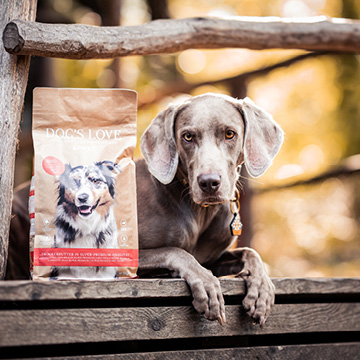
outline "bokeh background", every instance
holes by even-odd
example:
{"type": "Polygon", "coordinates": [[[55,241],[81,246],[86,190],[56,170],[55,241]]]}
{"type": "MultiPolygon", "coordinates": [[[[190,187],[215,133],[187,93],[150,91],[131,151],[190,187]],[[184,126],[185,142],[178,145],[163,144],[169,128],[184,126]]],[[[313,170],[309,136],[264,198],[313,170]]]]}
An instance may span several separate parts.
{"type": "MultiPolygon", "coordinates": [[[[242,207],[245,231],[238,245],[250,245],[258,250],[266,263],[271,276],[322,276],[345,277],[360,276],[360,202],[360,100],[360,55],[320,53],[292,50],[251,51],[244,49],[203,50],[192,49],[169,55],[141,56],[102,60],[67,60],[32,57],[16,163],[15,186],[30,178],[33,152],[31,134],[32,89],[37,86],[107,88],[116,87],[135,89],[139,94],[138,131],[139,138],[155,115],[169,104],[185,97],[210,92],[224,93],[239,98],[248,96],[273,115],[286,133],[285,142],[273,165],[267,173],[258,179],[252,179],[244,172],[241,180],[245,184],[242,207]]],[[[38,0],[37,21],[52,23],[80,23],[103,26],[132,26],[163,18],[179,18],[199,16],[263,16],[296,17],[323,16],[360,19],[360,2],[356,0],[114,0],[38,0]]],[[[136,158],[142,155],[137,147],[136,158]]]]}

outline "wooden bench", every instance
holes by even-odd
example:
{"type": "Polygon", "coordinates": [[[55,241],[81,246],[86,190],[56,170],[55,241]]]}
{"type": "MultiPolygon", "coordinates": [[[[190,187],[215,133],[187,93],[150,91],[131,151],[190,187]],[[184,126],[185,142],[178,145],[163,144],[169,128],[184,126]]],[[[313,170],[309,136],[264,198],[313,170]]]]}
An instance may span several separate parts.
{"type": "Polygon", "coordinates": [[[0,358],[33,358],[48,357],[94,359],[104,358],[119,359],[264,359],[360,359],[360,279],[280,279],[273,279],[276,286],[276,304],[265,326],[254,325],[240,306],[245,290],[243,281],[238,279],[222,279],[221,284],[225,297],[227,322],[222,328],[218,323],[206,320],[193,309],[190,294],[185,281],[178,279],[127,280],[112,282],[40,282],[16,281],[0,282],[0,358]]]}

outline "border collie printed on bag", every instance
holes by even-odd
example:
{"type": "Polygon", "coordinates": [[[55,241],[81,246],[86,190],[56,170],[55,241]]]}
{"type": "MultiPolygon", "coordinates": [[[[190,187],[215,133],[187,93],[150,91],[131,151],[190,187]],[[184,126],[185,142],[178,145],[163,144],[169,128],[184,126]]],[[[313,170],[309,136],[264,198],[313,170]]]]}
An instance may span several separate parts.
{"type": "Polygon", "coordinates": [[[138,245],[135,166],[132,159],[136,141],[136,119],[137,95],[134,91],[119,89],[80,89],[36,88],[34,92],[33,115],[34,175],[30,201],[31,224],[30,245],[34,280],[66,280],[73,279],[106,280],[135,277],[138,265],[138,245]]]}

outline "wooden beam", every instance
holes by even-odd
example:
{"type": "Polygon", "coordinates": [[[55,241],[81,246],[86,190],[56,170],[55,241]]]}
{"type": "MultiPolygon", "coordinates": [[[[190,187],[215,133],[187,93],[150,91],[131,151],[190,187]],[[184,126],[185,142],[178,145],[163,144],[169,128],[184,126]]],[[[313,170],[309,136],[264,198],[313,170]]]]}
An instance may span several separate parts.
{"type": "MultiPolygon", "coordinates": [[[[72,300],[127,299],[148,299],[177,298],[192,297],[189,288],[183,279],[144,279],[128,280],[124,279],[120,281],[55,281],[42,282],[20,281],[8,281],[0,283],[0,301],[29,301],[72,300]]],[[[346,294],[360,298],[360,278],[275,278],[272,279],[276,289],[276,295],[297,296],[297,295],[306,296],[324,295],[331,296],[346,294]]],[[[220,279],[222,291],[225,296],[245,296],[245,285],[242,279],[227,279],[220,279]]]]}
{"type": "Polygon", "coordinates": [[[360,332],[360,326],[359,318],[360,312],[360,303],[344,302],[346,303],[275,304],[269,317],[264,327],[255,326],[251,318],[245,314],[240,305],[226,305],[226,313],[227,321],[222,328],[216,321],[211,322],[195,311],[192,306],[153,306],[146,305],[142,307],[86,307],[82,308],[70,307],[60,307],[41,309],[1,309],[0,326],[4,330],[0,337],[0,346],[19,346],[61,344],[121,341],[130,341],[156,339],[198,338],[216,336],[231,336],[309,333],[330,332],[360,332]]]}
{"type": "MultiPolygon", "coordinates": [[[[30,56],[15,56],[8,53],[1,46],[0,51],[0,112],[1,116],[0,121],[0,217],[0,280],[5,277],[8,248],[8,239],[11,210],[15,157],[19,124],[21,116],[28,76],[28,72],[30,61],[30,56]]],[[[0,23],[0,30],[4,29],[6,25],[11,19],[16,18],[27,20],[35,20],[37,0],[1,0],[0,23]]]]}
{"type": "MultiPolygon", "coordinates": [[[[120,353],[115,354],[97,355],[82,355],[80,360],[103,360],[105,358],[109,360],[151,360],[166,359],[176,360],[197,359],[216,360],[220,359],[224,360],[243,359],[283,360],[294,359],[305,359],[309,360],[320,359],[334,360],[343,359],[356,359],[360,352],[360,342],[350,342],[346,343],[309,344],[301,345],[281,345],[227,348],[198,350],[183,350],[160,352],[148,352],[124,354],[120,353]]],[[[56,360],[74,360],[79,358],[79,356],[70,356],[60,357],[56,356],[56,360]]]]}
{"type": "Polygon", "coordinates": [[[204,49],[227,48],[270,49],[276,48],[289,49],[300,49],[316,51],[360,52],[360,22],[354,20],[317,17],[303,19],[267,17],[263,18],[247,17],[238,17],[229,19],[211,18],[204,17],[167,20],[156,20],[140,26],[108,27],[100,27],[78,24],[47,24],[28,21],[14,20],[7,25],[3,33],[3,41],[6,50],[12,54],[29,55],[75,59],[90,59],[111,58],[121,56],[172,53],[192,48],[204,49]]]}

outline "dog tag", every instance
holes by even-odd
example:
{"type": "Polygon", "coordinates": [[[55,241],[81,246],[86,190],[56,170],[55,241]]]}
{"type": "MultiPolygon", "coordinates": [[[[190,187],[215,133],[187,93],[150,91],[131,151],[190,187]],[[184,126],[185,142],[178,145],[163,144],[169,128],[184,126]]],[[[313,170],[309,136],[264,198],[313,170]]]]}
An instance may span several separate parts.
{"type": "Polygon", "coordinates": [[[242,232],[242,228],[243,226],[241,222],[239,214],[236,212],[235,211],[234,216],[230,224],[230,229],[232,236],[240,236],[242,232]]]}

